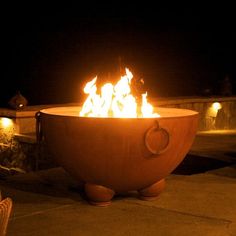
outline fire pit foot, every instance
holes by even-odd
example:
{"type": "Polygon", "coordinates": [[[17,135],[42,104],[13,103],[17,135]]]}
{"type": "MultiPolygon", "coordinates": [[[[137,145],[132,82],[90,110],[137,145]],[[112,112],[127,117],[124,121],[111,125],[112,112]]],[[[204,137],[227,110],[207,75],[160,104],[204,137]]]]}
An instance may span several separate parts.
{"type": "Polygon", "coordinates": [[[107,206],[111,204],[111,200],[115,194],[115,192],[111,189],[108,188],[104,186],[88,183],[86,183],[85,186],[85,192],[89,200],[89,203],[93,205],[100,206],[107,206]]]}
{"type": "Polygon", "coordinates": [[[155,200],[163,190],[165,187],[165,179],[163,179],[155,183],[150,186],[143,189],[138,190],[138,191],[140,195],[140,199],[145,200],[149,200],[147,201],[154,200],[155,200]]]}

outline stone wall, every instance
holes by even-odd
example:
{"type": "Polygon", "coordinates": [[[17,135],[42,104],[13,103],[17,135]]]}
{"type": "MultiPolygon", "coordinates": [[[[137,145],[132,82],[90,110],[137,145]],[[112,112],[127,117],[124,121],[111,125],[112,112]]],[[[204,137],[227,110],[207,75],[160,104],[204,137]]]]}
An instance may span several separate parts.
{"type": "MultiPolygon", "coordinates": [[[[53,160],[44,143],[37,145],[35,134],[35,126],[36,122],[35,115],[39,110],[50,107],[61,106],[69,106],[80,105],[78,104],[58,104],[54,105],[31,106],[23,108],[25,110],[15,110],[0,108],[0,117],[6,117],[11,121],[12,125],[8,127],[4,127],[3,122],[0,118],[0,178],[5,175],[31,171],[48,168],[56,165],[53,160]]],[[[226,97],[222,98],[218,97],[204,98],[194,98],[186,97],[188,98],[149,99],[151,104],[158,107],[169,107],[194,110],[199,112],[199,122],[198,131],[221,130],[236,130],[236,97],[226,97]],[[216,102],[220,103],[222,109],[216,110],[211,106],[216,102]]]]}
{"type": "Polygon", "coordinates": [[[154,102],[155,105],[161,107],[169,107],[185,109],[190,109],[199,112],[199,120],[198,131],[222,130],[236,130],[236,97],[226,97],[224,98],[218,97],[210,98],[190,98],[162,100],[155,99],[154,102]],[[222,106],[219,110],[213,109],[213,104],[217,102],[222,106]]]}

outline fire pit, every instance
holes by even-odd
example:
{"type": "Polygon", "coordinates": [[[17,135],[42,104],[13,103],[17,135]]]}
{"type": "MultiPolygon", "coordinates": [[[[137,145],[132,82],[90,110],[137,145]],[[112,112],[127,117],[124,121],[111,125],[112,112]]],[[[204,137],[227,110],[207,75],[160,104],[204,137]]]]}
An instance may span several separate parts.
{"type": "Polygon", "coordinates": [[[57,107],[44,109],[39,112],[39,134],[43,134],[46,144],[57,162],[76,179],[83,182],[85,191],[90,203],[101,206],[108,205],[115,194],[136,190],[139,192],[141,198],[145,200],[150,200],[157,197],[163,189],[165,185],[165,177],[169,175],[181,162],[189,150],[193,142],[196,133],[198,120],[198,113],[190,110],[170,108],[153,108],[151,117],[132,117],[128,118],[106,117],[92,117],[80,116],[84,108],[72,106],[74,107],[57,107]]]}

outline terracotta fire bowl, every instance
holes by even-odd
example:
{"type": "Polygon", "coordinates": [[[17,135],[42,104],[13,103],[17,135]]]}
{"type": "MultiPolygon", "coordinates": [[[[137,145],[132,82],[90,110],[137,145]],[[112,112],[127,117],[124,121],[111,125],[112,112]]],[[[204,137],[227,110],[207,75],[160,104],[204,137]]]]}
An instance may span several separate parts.
{"type": "Polygon", "coordinates": [[[139,192],[141,198],[147,200],[157,197],[163,189],[165,185],[165,177],[169,175],[182,161],[191,147],[197,130],[198,118],[198,113],[192,110],[169,108],[159,108],[155,110],[162,116],[158,118],[97,118],[79,117],[80,107],[56,107],[41,110],[38,114],[38,133],[42,134],[45,140],[46,145],[58,164],[62,166],[68,173],[78,181],[83,182],[86,195],[90,203],[101,206],[108,205],[115,194],[136,190],[139,192]]]}

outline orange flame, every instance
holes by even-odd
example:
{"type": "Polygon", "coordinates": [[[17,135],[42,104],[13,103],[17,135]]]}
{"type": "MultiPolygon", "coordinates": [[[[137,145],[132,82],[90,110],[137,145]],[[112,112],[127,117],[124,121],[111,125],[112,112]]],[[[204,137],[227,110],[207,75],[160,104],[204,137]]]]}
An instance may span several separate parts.
{"type": "Polygon", "coordinates": [[[147,102],[147,93],[142,94],[142,99],[141,114],[138,114],[137,109],[137,103],[135,97],[131,94],[131,90],[130,86],[133,75],[128,68],[125,68],[126,74],[124,74],[114,87],[110,82],[103,85],[101,89],[101,95],[97,94],[97,90],[96,83],[97,77],[96,77],[85,85],[84,89],[84,93],[89,95],[84,103],[80,112],[80,116],[95,117],[114,117],[121,118],[154,117],[159,117],[159,114],[153,112],[153,108],[151,104],[147,102]]]}

